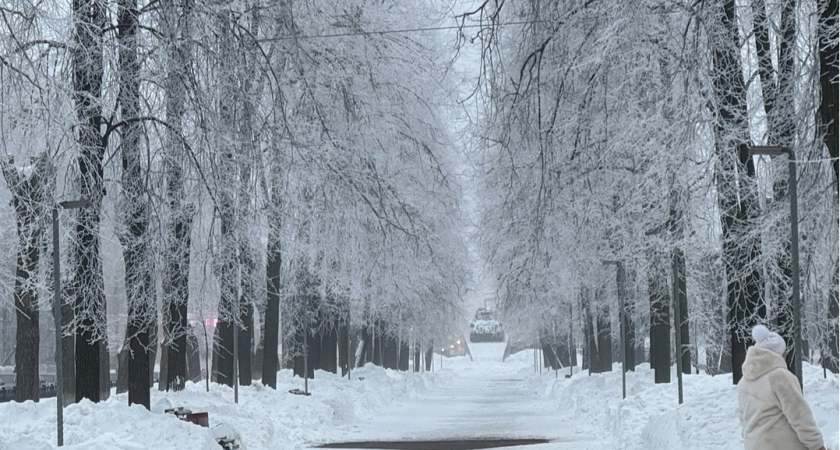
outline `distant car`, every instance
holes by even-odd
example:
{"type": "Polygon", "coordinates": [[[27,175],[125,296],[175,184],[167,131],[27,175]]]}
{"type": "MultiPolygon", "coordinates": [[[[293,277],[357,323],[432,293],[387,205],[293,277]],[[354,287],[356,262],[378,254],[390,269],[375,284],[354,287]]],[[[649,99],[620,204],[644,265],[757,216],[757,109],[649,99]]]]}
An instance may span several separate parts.
{"type": "Polygon", "coordinates": [[[16,385],[16,373],[0,373],[0,390],[11,391],[15,389],[16,385]]]}
{"type": "Polygon", "coordinates": [[[499,320],[495,311],[483,308],[479,308],[474,319],[470,324],[470,342],[503,342],[505,338],[503,326],[499,320]]]}
{"type": "Polygon", "coordinates": [[[41,374],[41,387],[45,389],[53,389],[56,384],[56,374],[41,374]]]}
{"type": "Polygon", "coordinates": [[[465,341],[461,338],[452,338],[449,343],[441,347],[437,352],[438,353],[448,357],[459,356],[465,356],[467,353],[467,345],[465,341]]]}

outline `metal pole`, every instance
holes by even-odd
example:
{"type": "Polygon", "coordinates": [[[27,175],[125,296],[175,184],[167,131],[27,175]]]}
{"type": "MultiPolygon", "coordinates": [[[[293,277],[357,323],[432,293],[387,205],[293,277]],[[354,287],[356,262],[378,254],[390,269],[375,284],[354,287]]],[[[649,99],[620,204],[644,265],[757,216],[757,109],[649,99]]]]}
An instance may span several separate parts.
{"type": "Polygon", "coordinates": [[[569,377],[573,376],[573,368],[577,362],[577,356],[576,347],[573,341],[573,306],[570,302],[569,307],[570,311],[569,318],[569,340],[570,362],[570,370],[569,377]]]}
{"type": "Polygon", "coordinates": [[[211,370],[209,358],[209,341],[206,326],[205,320],[202,316],[202,323],[204,332],[205,342],[205,372],[206,392],[209,392],[209,388],[210,370],[211,370]]]}
{"type": "Polygon", "coordinates": [[[235,403],[238,403],[238,387],[239,383],[238,376],[238,331],[237,318],[234,317],[232,327],[233,325],[233,376],[234,400],[235,403]]]}
{"type": "Polygon", "coordinates": [[[52,211],[53,251],[54,264],[53,271],[54,303],[53,308],[55,331],[55,335],[56,389],[57,444],[58,447],[63,446],[63,411],[64,393],[62,364],[63,360],[61,312],[60,271],[60,263],[59,230],[58,208],[54,206],[52,211]]]}
{"type": "Polygon", "coordinates": [[[802,349],[800,287],[799,246],[797,191],[796,159],[794,150],[790,148],[786,148],[789,160],[789,184],[790,206],[791,234],[791,252],[793,304],[794,324],[794,369],[801,388],[803,387],[802,364],[802,349]]]}
{"type": "Polygon", "coordinates": [[[626,374],[627,370],[626,349],[626,330],[625,317],[626,313],[625,308],[625,289],[624,284],[625,278],[624,269],[622,263],[618,261],[617,266],[617,286],[619,299],[619,311],[621,348],[620,353],[622,365],[622,399],[626,399],[626,374]]]}
{"type": "Polygon", "coordinates": [[[308,334],[309,332],[308,327],[304,327],[304,335],[303,339],[304,343],[304,374],[303,372],[304,380],[304,392],[308,395],[308,349],[309,351],[308,344],[308,334]]]}
{"type": "Polygon", "coordinates": [[[350,326],[351,314],[350,310],[348,308],[348,313],[346,326],[347,338],[347,350],[348,348],[347,357],[347,361],[348,367],[347,371],[348,375],[348,380],[352,379],[351,378],[351,369],[355,361],[355,356],[352,352],[352,343],[350,326]]]}

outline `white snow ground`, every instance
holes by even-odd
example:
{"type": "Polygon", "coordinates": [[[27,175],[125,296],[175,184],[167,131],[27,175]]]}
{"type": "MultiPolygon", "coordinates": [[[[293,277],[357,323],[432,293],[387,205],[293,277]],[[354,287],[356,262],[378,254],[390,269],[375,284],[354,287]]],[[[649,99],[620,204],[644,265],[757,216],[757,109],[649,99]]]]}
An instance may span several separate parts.
{"type": "MultiPolygon", "coordinates": [[[[288,390],[304,386],[287,371],[279,372],[277,392],[257,383],[240,389],[240,404],[234,404],[232,389],[214,384],[207,394],[203,384],[190,384],[184,393],[151,392],[153,405],[163,400],[198,411],[208,411],[211,428],[223,422],[237,430],[245,449],[304,449],[321,443],[342,441],[497,437],[553,439],[551,443],[516,448],[536,450],[555,449],[743,449],[736,414],[736,393],[729,376],[690,375],[685,377],[685,403],[677,406],[677,384],[654,385],[652,372],[644,364],[627,376],[628,399],[622,401],[619,364],[611,373],[589,376],[584,372],[565,380],[563,372],[534,372],[532,351],[523,351],[502,364],[499,344],[473,344],[473,361],[468,357],[444,358],[443,369],[439,370],[440,356],[435,356],[436,373],[400,373],[371,366],[352,371],[352,380],[321,372],[310,383],[311,397],[288,394],[288,390]]],[[[65,408],[65,441],[67,449],[218,449],[209,430],[139,407],[128,407],[126,395],[115,395],[99,405],[84,402],[65,408]]],[[[0,403],[0,449],[35,450],[55,448],[55,399],[46,399],[38,403],[0,403]]],[[[805,393],[830,450],[840,450],[838,430],[838,377],[830,373],[825,380],[821,368],[805,365],[805,393]]]]}

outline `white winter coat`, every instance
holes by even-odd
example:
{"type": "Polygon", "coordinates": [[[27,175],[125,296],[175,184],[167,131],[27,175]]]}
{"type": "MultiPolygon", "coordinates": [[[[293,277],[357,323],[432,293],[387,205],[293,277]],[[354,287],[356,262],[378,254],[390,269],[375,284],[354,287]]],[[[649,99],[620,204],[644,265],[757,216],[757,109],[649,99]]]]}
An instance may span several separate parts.
{"type": "Polygon", "coordinates": [[[744,446],[746,450],[816,450],[823,446],[822,434],[815,423],[810,409],[803,397],[797,377],[788,371],[783,357],[770,350],[753,346],[749,348],[743,367],[743,376],[737,386],[739,402],[739,416],[743,429],[744,446]]]}

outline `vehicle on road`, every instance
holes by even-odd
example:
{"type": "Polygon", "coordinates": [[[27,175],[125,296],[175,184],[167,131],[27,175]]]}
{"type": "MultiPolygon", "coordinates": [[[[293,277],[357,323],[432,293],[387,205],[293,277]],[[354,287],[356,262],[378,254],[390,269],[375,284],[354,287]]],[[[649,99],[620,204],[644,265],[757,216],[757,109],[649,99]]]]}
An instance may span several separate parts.
{"type": "Polygon", "coordinates": [[[13,391],[16,386],[16,373],[0,373],[0,390],[9,391],[13,391]]]}
{"type": "Polygon", "coordinates": [[[56,374],[43,374],[39,377],[41,378],[41,389],[54,389],[56,382],[56,374]]]}
{"type": "Polygon", "coordinates": [[[441,354],[447,357],[461,356],[465,356],[467,354],[468,350],[467,344],[463,338],[451,338],[448,343],[436,350],[436,353],[441,354]]]}
{"type": "Polygon", "coordinates": [[[470,342],[476,343],[479,342],[503,342],[505,339],[505,333],[502,324],[499,320],[496,311],[484,308],[481,308],[477,310],[474,320],[470,324],[470,342]]]}

